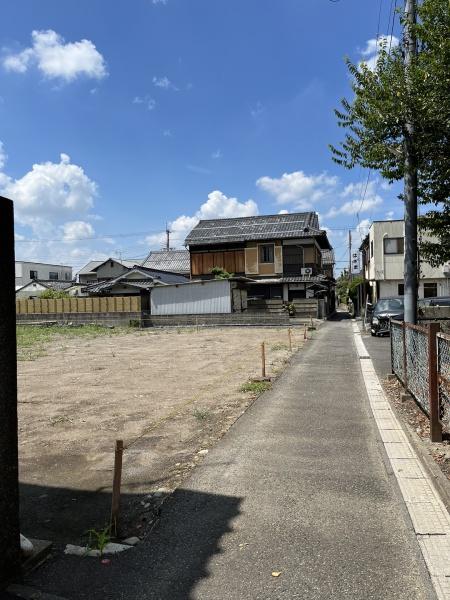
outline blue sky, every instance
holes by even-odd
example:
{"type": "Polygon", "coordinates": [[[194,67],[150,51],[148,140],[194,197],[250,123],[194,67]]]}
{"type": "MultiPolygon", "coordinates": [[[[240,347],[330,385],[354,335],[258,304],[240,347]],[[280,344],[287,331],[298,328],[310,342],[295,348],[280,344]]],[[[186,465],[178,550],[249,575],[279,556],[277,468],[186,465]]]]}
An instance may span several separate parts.
{"type": "MultiPolygon", "coordinates": [[[[380,3],[367,0],[131,0],[62,2],[58,0],[3,0],[0,31],[0,193],[16,200],[17,258],[61,262],[79,268],[90,259],[112,256],[143,257],[150,247],[160,248],[166,221],[171,224],[173,245],[179,245],[198,218],[276,213],[280,211],[317,210],[323,226],[328,227],[338,260],[346,260],[347,231],[350,227],[359,243],[358,222],[364,228],[372,218],[402,217],[402,205],[396,198],[399,189],[390,189],[372,173],[363,205],[360,200],[368,173],[358,169],[349,173],[333,163],[327,145],[343,138],[332,111],[342,97],[349,94],[349,80],[344,61],[346,54],[354,61],[373,59],[380,3]]],[[[390,33],[388,0],[381,4],[380,34],[390,33]]]]}

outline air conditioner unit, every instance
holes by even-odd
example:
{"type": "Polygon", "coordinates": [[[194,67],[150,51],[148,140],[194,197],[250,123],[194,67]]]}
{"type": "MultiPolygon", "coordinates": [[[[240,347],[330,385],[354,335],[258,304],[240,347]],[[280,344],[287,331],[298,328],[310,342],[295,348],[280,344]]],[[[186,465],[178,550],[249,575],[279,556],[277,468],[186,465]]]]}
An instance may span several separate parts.
{"type": "Polygon", "coordinates": [[[303,267],[305,268],[301,268],[301,273],[302,275],[306,275],[311,276],[313,271],[312,268],[308,267],[309,268],[303,267]]]}
{"type": "Polygon", "coordinates": [[[443,275],[446,277],[450,277],[450,263],[447,263],[443,265],[443,275]]]}

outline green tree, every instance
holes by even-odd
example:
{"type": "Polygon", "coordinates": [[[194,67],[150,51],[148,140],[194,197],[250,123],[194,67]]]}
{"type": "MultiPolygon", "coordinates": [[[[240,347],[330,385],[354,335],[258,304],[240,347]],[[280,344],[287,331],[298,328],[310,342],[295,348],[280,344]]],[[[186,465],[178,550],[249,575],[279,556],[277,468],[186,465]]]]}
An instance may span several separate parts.
{"type": "Polygon", "coordinates": [[[233,273],[230,273],[223,268],[221,267],[216,267],[218,266],[211,268],[211,273],[213,274],[215,279],[228,279],[234,275],[233,273]]]}
{"type": "Polygon", "coordinates": [[[418,24],[414,27],[418,45],[418,53],[407,74],[404,66],[402,45],[389,51],[386,40],[382,42],[376,67],[373,71],[364,63],[356,65],[347,60],[348,69],[352,77],[352,88],[354,95],[352,100],[342,99],[342,109],[335,111],[339,126],[346,130],[344,139],[339,147],[330,146],[334,161],[350,169],[358,165],[378,171],[390,183],[404,178],[404,143],[407,121],[411,120],[415,127],[414,153],[418,171],[418,200],[425,208],[425,213],[419,220],[419,227],[437,240],[421,242],[420,249],[422,257],[435,266],[450,260],[450,49],[450,5],[448,0],[424,0],[418,9],[418,24]]]}
{"type": "Polygon", "coordinates": [[[41,292],[39,297],[42,299],[51,299],[70,298],[69,294],[65,291],[61,290],[48,289],[41,292]]]}

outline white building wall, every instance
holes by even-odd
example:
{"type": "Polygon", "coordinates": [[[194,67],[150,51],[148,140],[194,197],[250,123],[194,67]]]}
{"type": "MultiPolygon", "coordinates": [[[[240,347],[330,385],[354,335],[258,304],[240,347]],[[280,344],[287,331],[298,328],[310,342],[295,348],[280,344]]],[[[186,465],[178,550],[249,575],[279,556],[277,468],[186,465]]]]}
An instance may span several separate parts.
{"type": "Polygon", "coordinates": [[[213,281],[192,282],[184,284],[163,286],[156,287],[151,290],[151,314],[156,315],[177,315],[184,314],[188,315],[197,314],[216,314],[231,313],[231,289],[230,282],[226,280],[211,280],[213,281]]]}
{"type": "MultiPolygon", "coordinates": [[[[372,224],[369,233],[369,259],[365,274],[374,291],[374,300],[377,299],[376,290],[376,282],[379,282],[379,297],[398,296],[398,283],[403,283],[404,271],[404,254],[384,254],[384,238],[404,238],[404,220],[400,221],[377,221],[372,224]]],[[[443,296],[450,295],[450,278],[445,276],[443,267],[433,267],[423,261],[420,265],[419,298],[424,298],[424,282],[437,282],[437,296],[443,296]]]]}
{"type": "Polygon", "coordinates": [[[16,274],[15,283],[16,289],[25,285],[31,281],[30,271],[37,271],[37,279],[48,280],[50,279],[50,272],[58,273],[58,280],[67,281],[72,281],[72,267],[52,264],[21,261],[16,261],[15,266],[15,276],[16,274]]]}

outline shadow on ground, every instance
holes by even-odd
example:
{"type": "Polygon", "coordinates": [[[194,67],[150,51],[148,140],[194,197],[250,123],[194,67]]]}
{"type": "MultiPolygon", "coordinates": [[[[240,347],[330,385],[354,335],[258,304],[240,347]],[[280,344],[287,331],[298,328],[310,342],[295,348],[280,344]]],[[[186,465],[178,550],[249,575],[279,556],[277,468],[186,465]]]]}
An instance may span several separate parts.
{"type": "Polygon", "coordinates": [[[346,311],[337,310],[335,313],[328,317],[329,322],[330,321],[338,321],[347,320],[351,318],[349,313],[346,311]]]}
{"type": "MultiPolygon", "coordinates": [[[[225,533],[232,530],[232,521],[240,512],[241,498],[201,493],[179,488],[163,505],[160,517],[154,529],[142,543],[120,555],[111,558],[111,562],[105,565],[98,559],[67,556],[63,554],[64,544],[55,544],[55,552],[49,561],[25,578],[25,585],[33,586],[41,591],[58,595],[71,600],[124,599],[128,600],[166,598],[173,600],[188,600],[197,582],[208,576],[208,561],[220,551],[220,540],[225,533]]],[[[65,502],[72,494],[71,490],[57,490],[36,486],[26,486],[38,488],[32,491],[34,498],[45,495],[56,500],[54,508],[56,518],[59,509],[58,498],[63,510],[69,510],[65,502]]],[[[21,528],[29,535],[45,530],[39,523],[30,531],[24,530],[24,520],[21,528]]],[[[104,506],[109,508],[110,494],[103,494],[104,506]]],[[[134,502],[133,498],[125,497],[123,502],[134,502]]],[[[75,509],[71,514],[77,520],[75,509]]]]}

